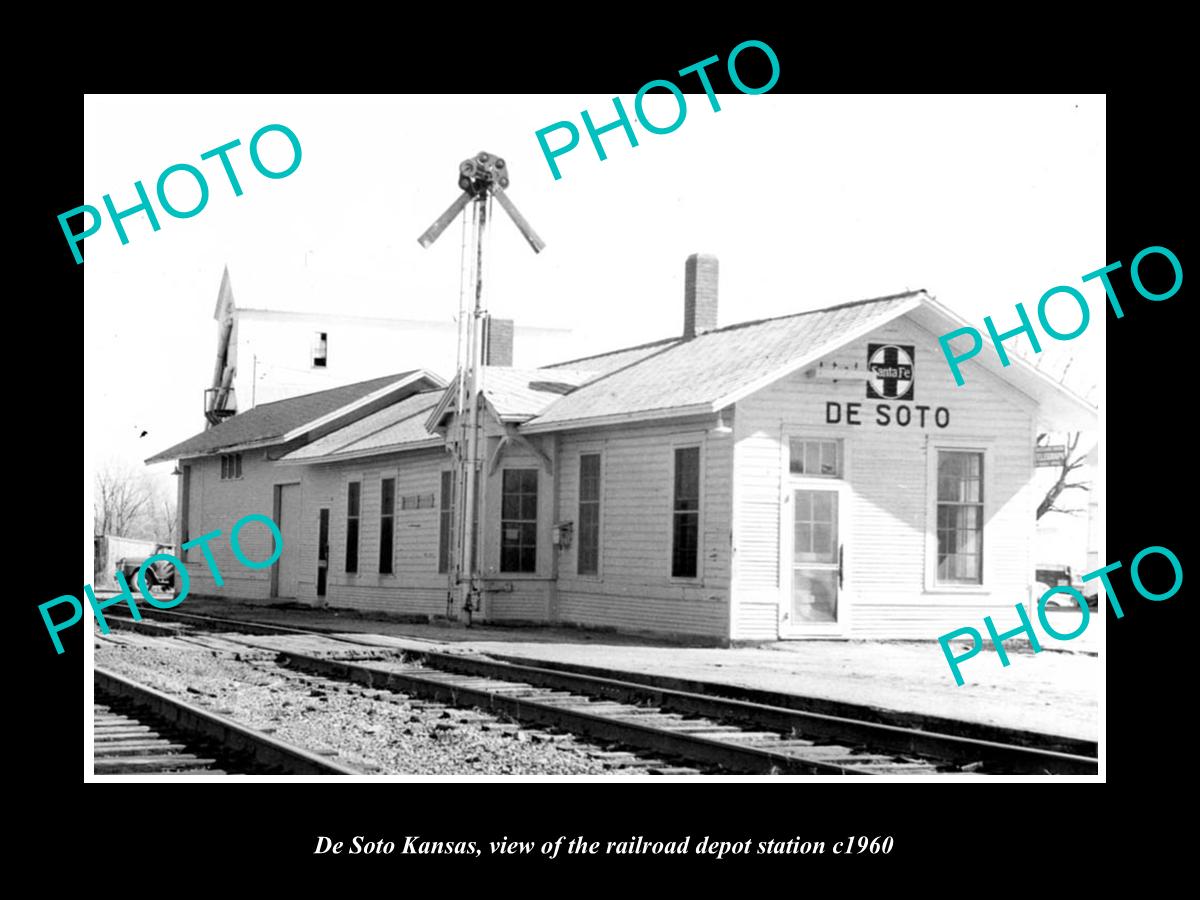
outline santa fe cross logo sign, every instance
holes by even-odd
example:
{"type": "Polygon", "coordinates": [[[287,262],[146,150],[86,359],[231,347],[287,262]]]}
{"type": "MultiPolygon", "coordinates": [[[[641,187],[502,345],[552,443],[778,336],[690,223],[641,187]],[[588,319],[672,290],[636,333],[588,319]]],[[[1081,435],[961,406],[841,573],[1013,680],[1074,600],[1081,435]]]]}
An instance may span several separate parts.
{"type": "Polygon", "coordinates": [[[914,345],[868,344],[868,368],[870,376],[867,382],[867,395],[869,399],[913,400],[914,364],[914,345]]]}

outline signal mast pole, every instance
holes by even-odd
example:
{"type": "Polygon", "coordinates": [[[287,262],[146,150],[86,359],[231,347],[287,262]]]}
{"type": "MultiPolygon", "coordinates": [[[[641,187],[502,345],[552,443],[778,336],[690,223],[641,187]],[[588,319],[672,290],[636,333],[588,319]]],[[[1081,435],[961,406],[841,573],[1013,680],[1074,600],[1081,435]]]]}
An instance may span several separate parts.
{"type": "Polygon", "coordinates": [[[427,249],[468,204],[472,204],[474,290],[475,294],[473,310],[459,321],[461,347],[465,328],[466,366],[460,365],[456,378],[457,398],[456,411],[460,432],[456,447],[460,491],[456,508],[462,511],[460,528],[456,529],[457,565],[449,567],[469,626],[472,613],[480,609],[480,574],[478,562],[478,511],[479,477],[481,469],[479,395],[483,387],[483,345],[481,327],[487,316],[483,300],[483,254],[492,196],[496,198],[534,250],[539,253],[545,245],[503,191],[510,184],[504,159],[482,152],[460,163],[458,183],[462,193],[418,240],[427,249]],[[464,397],[464,385],[470,385],[468,394],[464,397]]]}

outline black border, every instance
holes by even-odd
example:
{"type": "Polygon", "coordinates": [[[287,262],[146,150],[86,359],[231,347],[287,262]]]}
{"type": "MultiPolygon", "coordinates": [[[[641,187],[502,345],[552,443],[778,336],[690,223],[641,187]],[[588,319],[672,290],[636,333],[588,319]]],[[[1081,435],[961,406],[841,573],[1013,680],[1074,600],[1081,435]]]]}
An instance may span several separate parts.
{"type": "MultiPolygon", "coordinates": [[[[134,835],[137,869],[124,877],[176,876],[214,860],[251,882],[356,885],[364,867],[402,889],[416,888],[409,875],[441,877],[452,891],[475,883],[474,873],[545,875],[558,867],[609,873],[627,888],[628,863],[613,857],[557,860],[424,858],[316,858],[309,851],[317,833],[488,840],[500,836],[537,841],[580,832],[597,841],[637,834],[664,839],[708,833],[729,839],[891,833],[897,848],[887,858],[776,857],[782,869],[761,858],[653,860],[673,881],[712,884],[731,872],[749,889],[793,891],[813,869],[852,879],[909,873],[927,880],[957,873],[962,891],[989,877],[1020,882],[1020,859],[1049,844],[1075,852],[1106,835],[1096,799],[1069,801],[1038,786],[993,786],[989,795],[948,793],[897,802],[892,788],[834,795],[811,784],[644,785],[422,783],[347,792],[345,787],[232,794],[176,796],[177,786],[99,786],[82,794],[79,687],[82,683],[82,631],[69,632],[62,657],[48,643],[35,603],[78,590],[76,564],[52,559],[13,567],[30,587],[17,593],[29,643],[17,695],[29,705],[22,721],[32,738],[22,775],[41,790],[41,801],[21,811],[33,835],[82,831],[107,842],[134,835]]],[[[1103,90],[1080,61],[1104,68],[1106,49],[1078,32],[1064,46],[1052,32],[1033,34],[991,62],[966,40],[939,47],[931,37],[910,38],[876,18],[869,33],[834,36],[801,26],[739,27],[707,21],[698,13],[667,32],[648,30],[633,20],[614,37],[601,34],[518,41],[498,37],[478,23],[424,38],[447,54],[434,65],[412,53],[416,30],[390,48],[366,46],[359,67],[334,86],[326,73],[306,70],[284,86],[291,90],[353,90],[368,84],[401,91],[632,93],[643,83],[754,37],[769,42],[782,62],[777,92],[894,89],[1011,89],[1020,60],[1062,63],[1063,90],[1103,90]]],[[[1127,312],[1119,322],[1108,312],[1108,560],[1126,561],[1150,543],[1170,547],[1188,569],[1179,517],[1187,489],[1189,397],[1184,291],[1159,304],[1137,299],[1126,277],[1132,256],[1150,244],[1170,247],[1187,269],[1183,228],[1185,148],[1172,129],[1186,109],[1167,79],[1151,90],[1108,94],[1108,256],[1096,265],[1121,259],[1127,268],[1113,277],[1127,312]]],[[[66,377],[73,369],[64,312],[83,291],[83,267],[73,265],[53,216],[82,202],[71,182],[79,164],[81,94],[40,94],[25,120],[37,123],[39,140],[23,226],[34,225],[39,291],[19,312],[24,334],[38,336],[30,369],[62,390],[32,400],[48,408],[10,422],[34,421],[33,453],[47,473],[20,518],[21,530],[45,548],[67,546],[63,535],[78,508],[76,450],[66,377]]],[[[1108,611],[1108,779],[1141,785],[1178,769],[1169,754],[1190,706],[1178,642],[1185,640],[1183,591],[1162,604],[1137,599],[1124,572],[1113,579],[1127,614],[1119,621],[1108,611]]],[[[227,70],[214,82],[211,71],[184,73],[161,90],[250,89],[227,70]]],[[[296,61],[296,47],[260,50],[261,66],[296,61]]],[[[24,558],[30,549],[14,540],[13,555],[24,558]]],[[[539,891],[558,882],[530,882],[525,889],[539,891]]]]}

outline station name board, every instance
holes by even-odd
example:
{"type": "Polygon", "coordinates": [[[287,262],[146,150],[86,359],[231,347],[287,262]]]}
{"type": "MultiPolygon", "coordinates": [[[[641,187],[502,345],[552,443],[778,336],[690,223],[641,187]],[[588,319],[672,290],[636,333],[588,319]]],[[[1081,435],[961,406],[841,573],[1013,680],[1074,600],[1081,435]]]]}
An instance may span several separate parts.
{"type": "MultiPolygon", "coordinates": [[[[878,403],[874,407],[874,424],[881,426],[891,426],[928,428],[932,424],[939,428],[947,428],[950,422],[950,412],[948,408],[940,406],[878,403]]],[[[826,424],[835,424],[860,425],[864,424],[863,416],[871,416],[870,410],[863,410],[864,403],[850,402],[844,403],[829,401],[825,405],[826,424]]]]}

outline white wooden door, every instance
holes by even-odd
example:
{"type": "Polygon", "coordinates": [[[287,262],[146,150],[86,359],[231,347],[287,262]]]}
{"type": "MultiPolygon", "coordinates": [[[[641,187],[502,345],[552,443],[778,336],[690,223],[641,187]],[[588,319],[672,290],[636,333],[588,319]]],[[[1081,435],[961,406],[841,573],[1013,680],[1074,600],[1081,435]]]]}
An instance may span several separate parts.
{"type": "Polygon", "coordinates": [[[845,576],[848,549],[846,543],[849,532],[847,493],[845,484],[835,481],[818,482],[807,480],[802,482],[793,481],[784,498],[785,515],[781,517],[785,525],[782,546],[784,553],[780,622],[780,637],[836,636],[844,632],[848,601],[845,576]]]}

